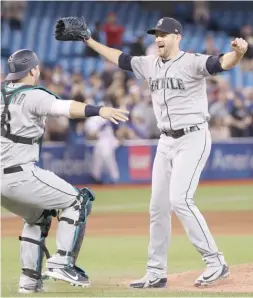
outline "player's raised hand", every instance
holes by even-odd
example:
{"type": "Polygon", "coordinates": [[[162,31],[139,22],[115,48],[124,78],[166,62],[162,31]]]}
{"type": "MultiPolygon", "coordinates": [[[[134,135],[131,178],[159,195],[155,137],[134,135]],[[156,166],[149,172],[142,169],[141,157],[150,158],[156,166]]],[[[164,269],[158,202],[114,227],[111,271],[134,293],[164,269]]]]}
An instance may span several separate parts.
{"type": "Polygon", "coordinates": [[[237,38],[231,42],[231,46],[234,51],[239,54],[244,55],[246,52],[248,48],[248,44],[244,39],[240,38],[237,38]]]}
{"type": "Polygon", "coordinates": [[[109,107],[102,107],[99,113],[102,118],[109,120],[114,123],[117,124],[118,124],[118,121],[124,122],[128,121],[128,117],[129,111],[121,109],[117,109],[109,107]]]}

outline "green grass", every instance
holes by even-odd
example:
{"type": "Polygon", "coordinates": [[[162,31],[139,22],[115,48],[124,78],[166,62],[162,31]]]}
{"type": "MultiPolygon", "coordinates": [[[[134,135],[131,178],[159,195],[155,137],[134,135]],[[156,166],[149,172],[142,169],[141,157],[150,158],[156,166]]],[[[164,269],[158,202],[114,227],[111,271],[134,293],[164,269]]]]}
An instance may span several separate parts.
{"type": "MultiPolygon", "coordinates": [[[[79,264],[86,269],[92,279],[93,287],[88,289],[81,289],[72,287],[62,282],[46,281],[47,293],[38,295],[45,297],[89,297],[121,297],[125,296],[132,297],[169,297],[173,296],[202,297],[222,296],[227,297],[252,297],[252,294],[230,294],[222,293],[216,294],[200,292],[196,293],[171,293],[165,290],[157,291],[137,291],[122,287],[118,282],[139,278],[144,274],[147,254],[148,238],[144,236],[120,237],[98,237],[92,236],[85,239],[79,258],[79,264]]],[[[230,185],[228,186],[202,186],[198,188],[195,198],[197,204],[202,211],[212,211],[253,210],[253,185],[230,185]]],[[[135,189],[118,189],[113,187],[109,190],[97,190],[93,211],[98,213],[117,212],[147,212],[149,207],[150,187],[135,189]]],[[[17,296],[18,281],[20,272],[19,253],[19,243],[17,238],[2,238],[2,260],[2,297],[17,296]]],[[[172,245],[169,252],[169,273],[202,269],[204,265],[199,255],[185,236],[172,236],[172,245]]],[[[253,242],[253,236],[218,236],[216,239],[219,247],[224,253],[229,264],[233,265],[253,262],[252,252],[253,242]]],[[[48,237],[48,247],[51,252],[55,251],[55,239],[48,237]]],[[[3,213],[7,212],[2,208],[3,213]]]]}
{"type": "MultiPolygon", "coordinates": [[[[200,186],[197,190],[195,197],[195,200],[201,211],[221,211],[244,210],[253,210],[253,185],[238,185],[223,186],[200,186]]],[[[96,200],[94,204],[93,212],[99,212],[103,213],[112,212],[148,212],[151,189],[150,187],[133,189],[117,189],[112,187],[111,190],[95,190],[96,200]]],[[[3,214],[7,211],[2,208],[3,214]]]]}
{"type": "MultiPolygon", "coordinates": [[[[71,287],[67,284],[62,282],[46,281],[47,293],[39,295],[45,297],[49,297],[56,296],[61,297],[70,296],[89,297],[95,296],[112,297],[127,296],[132,297],[183,296],[205,297],[204,293],[169,293],[165,290],[157,291],[139,291],[133,290],[117,285],[117,282],[139,278],[144,274],[145,269],[148,238],[144,236],[142,237],[96,237],[92,236],[85,239],[84,244],[79,257],[79,264],[86,269],[92,280],[93,284],[92,288],[82,289],[71,287]]],[[[20,272],[19,257],[19,244],[17,240],[12,238],[2,238],[2,273],[2,297],[13,296],[17,296],[18,280],[20,272]]],[[[169,253],[169,273],[202,269],[204,265],[199,255],[189,242],[186,236],[176,236],[172,238],[172,243],[169,253]]],[[[228,263],[232,265],[252,262],[252,257],[253,237],[241,236],[218,236],[216,239],[221,251],[225,253],[228,263]]],[[[48,247],[52,253],[55,249],[54,239],[49,237],[48,242],[48,247]]],[[[217,294],[214,296],[224,296],[228,297],[228,294],[217,294]]],[[[251,297],[246,295],[238,294],[237,297],[251,297]]],[[[213,296],[213,294],[209,293],[205,296],[213,296]]],[[[231,294],[230,297],[237,296],[231,294]]]]}
{"type": "MultiPolygon", "coordinates": [[[[197,189],[195,197],[196,203],[202,211],[221,211],[244,210],[253,210],[253,185],[231,185],[227,186],[201,186],[197,189]]],[[[151,190],[150,186],[146,188],[136,189],[117,189],[96,191],[96,201],[94,205],[94,212],[130,212],[128,211],[137,212],[148,212],[151,190]]]]}
{"type": "MultiPolygon", "coordinates": [[[[200,186],[196,192],[195,199],[196,203],[202,211],[221,211],[244,210],[253,210],[253,185],[233,185],[229,186],[200,186]]],[[[96,195],[97,199],[94,205],[94,212],[127,212],[131,211],[140,212],[147,212],[149,207],[149,203],[151,191],[150,187],[140,189],[127,189],[123,190],[119,189],[96,191],[96,195]]]]}

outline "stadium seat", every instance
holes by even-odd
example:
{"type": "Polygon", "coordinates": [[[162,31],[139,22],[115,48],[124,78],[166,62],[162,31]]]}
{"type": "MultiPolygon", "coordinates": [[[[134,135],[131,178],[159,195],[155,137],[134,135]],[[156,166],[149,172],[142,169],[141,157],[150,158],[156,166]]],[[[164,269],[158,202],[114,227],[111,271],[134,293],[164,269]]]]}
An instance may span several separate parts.
{"type": "MultiPolygon", "coordinates": [[[[154,26],[159,18],[161,18],[161,12],[142,10],[139,2],[110,2],[106,3],[90,1],[79,2],[75,1],[71,2],[67,1],[27,1],[27,7],[26,16],[22,25],[23,30],[11,32],[7,22],[3,22],[2,27],[2,48],[6,51],[13,52],[21,48],[28,48],[34,50],[45,64],[63,63],[63,67],[71,71],[80,70],[85,77],[97,67],[102,68],[102,60],[98,62],[91,58],[83,58],[84,44],[77,42],[60,42],[55,40],[54,35],[54,26],[56,22],[60,17],[70,15],[85,16],[92,30],[97,21],[104,23],[108,12],[112,11],[116,12],[119,22],[125,27],[124,40],[127,44],[135,41],[140,34],[145,36],[144,42],[145,46],[149,46],[153,42],[153,38],[145,34],[147,28],[154,26]],[[126,26],[128,19],[131,15],[131,23],[126,26]]],[[[188,51],[202,52],[205,47],[205,36],[213,33],[207,31],[201,26],[197,26],[190,24],[184,24],[184,37],[181,44],[183,50],[188,51]]],[[[250,11],[242,11],[240,6],[237,11],[227,10],[214,11],[211,16],[223,30],[230,29],[241,26],[250,20],[250,11]]],[[[247,86],[252,83],[252,73],[248,72],[242,73],[239,67],[234,70],[229,75],[231,82],[235,86],[247,86]]],[[[214,33],[216,47],[222,52],[230,51],[230,39],[224,31],[214,33]]],[[[176,15],[183,19],[189,13],[183,3],[176,3],[176,15]]],[[[1,58],[3,71],[7,72],[7,63],[1,58]]],[[[101,42],[105,43],[105,34],[101,33],[101,42]]]]}

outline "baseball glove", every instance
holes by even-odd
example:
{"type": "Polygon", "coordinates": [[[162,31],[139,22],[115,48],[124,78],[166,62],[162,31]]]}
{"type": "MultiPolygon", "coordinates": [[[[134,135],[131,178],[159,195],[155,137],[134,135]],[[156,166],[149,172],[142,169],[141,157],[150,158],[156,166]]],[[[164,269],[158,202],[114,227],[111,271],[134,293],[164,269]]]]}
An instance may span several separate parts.
{"type": "Polygon", "coordinates": [[[55,34],[56,41],[57,40],[64,41],[80,41],[87,40],[91,37],[91,33],[87,26],[86,22],[84,18],[85,17],[65,17],[60,19],[59,19],[56,25],[55,34]]]}

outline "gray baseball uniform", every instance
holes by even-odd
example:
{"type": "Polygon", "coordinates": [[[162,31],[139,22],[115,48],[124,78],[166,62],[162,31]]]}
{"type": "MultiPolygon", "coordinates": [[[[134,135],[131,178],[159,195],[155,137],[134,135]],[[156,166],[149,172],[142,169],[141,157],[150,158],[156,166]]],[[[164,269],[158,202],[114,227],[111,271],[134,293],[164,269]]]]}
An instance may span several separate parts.
{"type": "Polygon", "coordinates": [[[34,89],[34,87],[22,89],[23,85],[10,83],[2,89],[1,100],[1,115],[3,115],[6,99],[9,103],[8,108],[10,115],[8,119],[1,121],[1,128],[6,128],[12,134],[24,138],[33,138],[33,144],[16,143],[2,135],[1,138],[1,184],[2,206],[25,219],[21,242],[21,260],[23,272],[20,279],[20,287],[33,288],[40,278],[43,252],[38,249],[38,244],[30,241],[44,242],[51,224],[51,215],[46,215],[45,210],[51,210],[58,209],[62,210],[57,232],[57,245],[58,253],[52,256],[47,262],[48,267],[54,267],[61,268],[70,263],[70,255],[66,252],[71,252],[78,246],[75,253],[77,257],[81,244],[85,229],[85,224],[83,224],[81,217],[82,208],[88,208],[88,214],[90,211],[91,205],[84,206],[86,203],[82,196],[82,192],[78,190],[68,183],[51,172],[39,168],[35,164],[39,159],[40,143],[35,140],[40,140],[43,135],[47,116],[52,114],[52,104],[59,99],[47,90],[34,89]],[[81,227],[74,223],[80,220],[81,227]]]}
{"type": "Polygon", "coordinates": [[[151,92],[154,111],[158,124],[159,129],[163,132],[160,138],[153,167],[152,180],[152,191],[150,207],[150,241],[148,255],[147,271],[161,277],[167,276],[167,251],[170,243],[171,225],[171,214],[173,210],[182,223],[189,238],[208,264],[221,264],[225,262],[222,253],[218,252],[217,247],[204,218],[195,204],[193,197],[198,184],[201,173],[209,156],[211,145],[211,140],[207,122],[209,119],[205,77],[210,75],[206,68],[206,62],[209,56],[198,54],[186,53],[181,50],[174,59],[163,62],[161,58],[154,56],[132,57],[131,62],[131,67],[137,78],[147,80],[151,92]],[[178,138],[172,138],[169,131],[184,129],[185,134],[178,138]]]}
{"type": "MultiPolygon", "coordinates": [[[[39,159],[40,143],[35,143],[30,145],[19,143],[15,143],[1,135],[1,166],[2,194],[7,196],[12,200],[12,194],[15,189],[19,198],[15,198],[17,205],[20,201],[21,204],[26,203],[37,208],[46,209],[59,209],[67,207],[74,201],[77,191],[69,184],[52,173],[38,168],[34,165],[39,159]],[[4,168],[14,167],[15,166],[22,166],[26,171],[5,175],[2,173],[4,168]],[[32,180],[28,179],[27,182],[33,186],[29,188],[25,181],[25,176],[27,172],[34,177],[32,180]],[[50,192],[55,192],[55,188],[62,190],[67,193],[69,197],[61,191],[57,191],[57,197],[53,198],[50,192]],[[41,187],[39,193],[35,196],[37,182],[41,187]],[[25,193],[19,191],[23,184],[25,193]],[[49,190],[49,185],[55,186],[49,190]],[[31,196],[26,193],[34,192],[31,196]],[[44,187],[40,184],[45,182],[44,187]],[[36,178],[38,173],[38,179],[36,178]]],[[[51,113],[52,103],[57,100],[55,96],[39,89],[25,90],[13,97],[9,106],[9,110],[11,115],[11,119],[9,123],[11,129],[11,133],[20,136],[40,139],[43,135],[47,116],[51,113]]],[[[7,86],[7,91],[12,92],[16,88],[21,87],[20,84],[10,84],[7,86]]],[[[4,108],[3,96],[1,99],[1,115],[4,108]]],[[[26,207],[26,211],[30,216],[30,211],[26,207]]],[[[23,216],[23,214],[18,215],[23,216]]]]}

